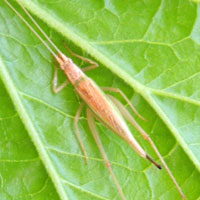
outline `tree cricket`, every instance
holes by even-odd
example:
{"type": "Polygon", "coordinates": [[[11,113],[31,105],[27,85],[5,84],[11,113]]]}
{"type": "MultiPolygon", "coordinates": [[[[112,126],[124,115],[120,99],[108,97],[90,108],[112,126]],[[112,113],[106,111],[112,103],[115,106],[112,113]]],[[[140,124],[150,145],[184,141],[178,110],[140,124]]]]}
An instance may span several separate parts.
{"type": "Polygon", "coordinates": [[[83,143],[81,137],[78,125],[79,118],[84,106],[87,106],[86,113],[88,124],[95,141],[99,149],[104,160],[105,164],[109,171],[120,195],[122,200],[126,199],[125,195],[114,173],[113,172],[112,167],[104,149],[103,145],[100,139],[97,128],[95,124],[95,120],[99,121],[105,126],[111,130],[123,139],[142,157],[148,160],[159,169],[163,168],[151,158],[138,143],[133,136],[126,123],[126,120],[130,122],[137,130],[143,137],[143,138],[149,142],[152,147],[174,183],[176,187],[183,199],[186,199],[181,189],[161,155],[158,150],[154,143],[148,135],[141,127],[131,115],[121,102],[114,97],[110,95],[106,95],[103,91],[107,91],[119,93],[124,99],[130,107],[135,114],[142,119],[145,120],[136,110],[128,99],[122,91],[118,89],[106,87],[102,88],[98,87],[96,83],[92,80],[83,73],[99,66],[95,62],[74,53],[67,47],[67,48],[73,56],[75,56],[90,64],[90,66],[85,68],[81,69],[68,57],[64,55],[42,29],[25,8],[18,0],[16,0],[21,7],[33,23],[48,41],[52,47],[44,41],[31,25],[20,14],[7,0],[4,0],[7,4],[15,13],[29,28],[50,52],[59,64],[61,70],[63,70],[68,79],[58,87],[57,84],[57,67],[55,70],[53,81],[53,91],[56,93],[60,92],[62,89],[70,83],[74,86],[75,90],[79,95],[83,101],[80,106],[75,116],[74,124],[75,128],[75,133],[79,142],[81,149],[85,159],[86,163],[88,163],[88,159],[86,151],[83,143]]]}

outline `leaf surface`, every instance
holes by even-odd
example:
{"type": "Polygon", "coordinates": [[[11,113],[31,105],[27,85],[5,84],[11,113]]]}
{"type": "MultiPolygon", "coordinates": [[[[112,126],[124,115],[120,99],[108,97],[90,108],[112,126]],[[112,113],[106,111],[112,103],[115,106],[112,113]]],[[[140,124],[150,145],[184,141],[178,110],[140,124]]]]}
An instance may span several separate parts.
{"type": "MultiPolygon", "coordinates": [[[[192,200],[199,199],[200,193],[200,144],[200,92],[199,88],[200,82],[200,57],[199,53],[200,29],[199,8],[197,4],[187,1],[129,1],[125,3],[121,1],[96,1],[92,0],[78,1],[67,1],[20,0],[33,13],[43,21],[37,20],[44,30],[60,49],[70,56],[64,48],[64,40],[74,52],[93,59],[100,63],[99,68],[87,73],[98,85],[120,88],[128,97],[140,113],[150,121],[144,122],[134,116],[144,129],[149,133],[187,197],[192,200]]],[[[74,133],[74,127],[73,123],[75,114],[81,101],[72,86],[68,86],[61,93],[54,95],[51,88],[54,66],[53,58],[41,43],[9,8],[3,1],[0,5],[0,74],[3,84],[0,82],[0,101],[1,105],[0,114],[1,146],[0,159],[2,163],[0,173],[1,188],[0,195],[1,199],[108,199],[120,199],[119,195],[111,177],[104,164],[98,149],[89,130],[84,112],[79,123],[84,144],[89,156],[89,164],[85,165],[83,156],[74,133]]],[[[97,123],[105,150],[112,164],[113,169],[128,200],[158,199],[165,200],[172,199],[176,200],[181,198],[174,185],[165,170],[159,171],[147,161],[141,158],[123,141],[102,125],[97,123]]],[[[147,152],[157,158],[150,146],[137,132],[134,128],[130,126],[132,133],[147,152]]],[[[83,67],[88,65],[75,58],[77,65],[83,67]]],[[[60,71],[59,76],[60,83],[65,80],[65,76],[60,71]]],[[[10,2],[22,13],[18,5],[12,1],[10,2]]],[[[124,104],[123,99],[116,95],[124,104]]]]}

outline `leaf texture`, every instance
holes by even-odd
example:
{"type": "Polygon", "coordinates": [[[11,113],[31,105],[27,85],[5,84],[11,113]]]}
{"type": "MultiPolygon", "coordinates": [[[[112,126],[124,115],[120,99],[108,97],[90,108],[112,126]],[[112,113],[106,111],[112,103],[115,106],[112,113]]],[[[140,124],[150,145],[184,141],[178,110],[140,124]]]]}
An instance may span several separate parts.
{"type": "MultiPolygon", "coordinates": [[[[64,0],[20,0],[34,16],[45,31],[61,50],[70,55],[64,48],[63,41],[75,52],[84,56],[94,59],[100,64],[99,68],[87,73],[100,86],[107,86],[119,88],[125,93],[140,113],[150,121],[144,122],[134,116],[141,125],[151,136],[173,173],[188,199],[195,200],[200,198],[200,92],[199,88],[200,82],[200,28],[199,8],[198,4],[186,0],[178,1],[121,1],[117,0],[109,1],[81,0],[74,1],[64,0]]],[[[0,82],[0,141],[1,145],[0,158],[0,199],[34,199],[70,200],[91,199],[118,200],[120,197],[89,130],[84,112],[79,124],[83,141],[89,156],[89,164],[85,165],[83,156],[74,133],[74,117],[81,100],[70,85],[57,95],[53,94],[51,87],[54,68],[54,61],[51,55],[34,35],[8,7],[5,3],[1,1],[0,6],[0,75],[2,82],[0,82]]],[[[101,138],[116,175],[128,200],[158,200],[177,200],[181,198],[174,185],[165,170],[159,171],[145,160],[141,158],[121,139],[99,123],[97,123],[101,138]]],[[[150,146],[139,134],[134,128],[130,126],[132,133],[147,152],[157,158],[150,146]]],[[[81,68],[88,65],[73,57],[73,59],[81,68]]],[[[18,11],[25,16],[20,8],[14,1],[10,1],[18,11]]],[[[60,84],[66,77],[59,71],[60,84]]],[[[124,104],[123,99],[116,95],[124,104]]]]}

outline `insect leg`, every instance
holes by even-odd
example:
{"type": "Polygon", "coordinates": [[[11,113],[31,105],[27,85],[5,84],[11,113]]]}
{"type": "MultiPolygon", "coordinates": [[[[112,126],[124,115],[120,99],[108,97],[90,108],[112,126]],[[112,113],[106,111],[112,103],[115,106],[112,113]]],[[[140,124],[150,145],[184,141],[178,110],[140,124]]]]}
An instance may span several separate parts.
{"type": "Polygon", "coordinates": [[[63,82],[60,86],[56,86],[58,85],[58,68],[56,65],[55,68],[54,75],[52,83],[52,88],[54,93],[58,93],[69,84],[69,81],[67,80],[63,82]]]}
{"type": "Polygon", "coordinates": [[[83,60],[83,61],[88,63],[91,64],[90,66],[82,68],[83,71],[85,72],[89,71],[98,67],[98,64],[90,59],[84,57],[74,53],[75,52],[71,52],[73,51],[65,44],[67,43],[64,43],[65,48],[69,51],[71,55],[80,59],[83,60]]]}
{"type": "Polygon", "coordinates": [[[95,117],[93,113],[87,108],[87,118],[89,127],[95,140],[100,151],[102,155],[106,165],[111,175],[118,190],[122,199],[123,200],[127,199],[125,197],[125,196],[117,179],[113,172],[111,165],[104,149],[100,138],[95,124],[94,117],[95,117]]]}
{"type": "Polygon", "coordinates": [[[84,156],[84,158],[86,162],[87,165],[88,163],[88,159],[86,151],[83,143],[81,138],[80,131],[78,125],[78,121],[80,117],[80,115],[83,109],[84,105],[84,103],[82,102],[79,107],[75,116],[74,124],[75,128],[75,132],[80,145],[82,151],[84,156]]]}
{"type": "Polygon", "coordinates": [[[105,91],[107,91],[119,93],[124,99],[130,107],[135,114],[140,118],[145,121],[149,121],[147,120],[143,117],[142,117],[131,103],[124,93],[119,89],[118,88],[104,87],[100,87],[105,91]]]}
{"type": "MultiPolygon", "coordinates": [[[[162,156],[158,150],[156,146],[153,141],[152,141],[150,137],[141,127],[131,115],[125,107],[121,103],[121,102],[112,96],[111,95],[107,95],[117,107],[126,120],[127,120],[138,130],[145,140],[147,140],[150,144],[159,158],[165,168],[166,169],[168,173],[175,185],[183,199],[186,199],[180,187],[172,173],[168,167],[162,156]]],[[[147,159],[149,159],[148,157],[147,159]]]]}

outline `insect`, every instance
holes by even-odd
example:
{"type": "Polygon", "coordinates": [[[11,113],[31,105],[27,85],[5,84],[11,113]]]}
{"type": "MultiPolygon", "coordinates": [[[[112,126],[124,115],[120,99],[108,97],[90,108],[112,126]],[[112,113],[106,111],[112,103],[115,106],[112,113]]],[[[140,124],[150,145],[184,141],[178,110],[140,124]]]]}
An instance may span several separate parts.
{"type": "Polygon", "coordinates": [[[71,53],[73,55],[91,64],[91,66],[81,69],[68,57],[64,55],[50,39],[29,13],[18,0],[17,1],[21,7],[36,26],[39,30],[49,42],[53,46],[54,50],[48,45],[32,27],[15,9],[7,0],[5,1],[8,5],[16,14],[30,29],[36,36],[46,47],[51,53],[58,63],[60,67],[64,72],[68,79],[61,86],[57,87],[57,67],[55,70],[53,81],[53,91],[56,93],[60,92],[69,82],[74,86],[75,90],[79,95],[83,101],[80,106],[76,114],[74,123],[75,127],[75,132],[78,140],[86,162],[87,164],[88,160],[86,151],[83,143],[81,137],[78,125],[79,118],[84,106],[87,106],[86,112],[87,114],[87,119],[89,127],[103,158],[117,188],[122,200],[126,199],[125,195],[114,173],[113,172],[112,167],[104,149],[97,130],[95,123],[95,119],[101,122],[105,126],[109,128],[123,139],[142,157],[148,160],[152,163],[159,169],[162,167],[152,159],[143,149],[135,139],[132,135],[127,125],[125,120],[129,121],[141,134],[151,145],[154,150],[161,161],[178,190],[183,199],[186,199],[180,187],[171,172],[161,155],[157,149],[154,143],[148,135],[140,126],[130,114],[126,108],[114,97],[110,95],[106,95],[103,91],[118,92],[125,100],[131,108],[140,118],[144,119],[136,110],[121,90],[118,89],[105,87],[103,88],[98,87],[96,83],[93,80],[86,76],[84,72],[96,68],[98,65],[94,62],[88,59],[81,56],[75,54],[68,49],[71,53]],[[54,49],[56,52],[55,54],[54,49]]]}

